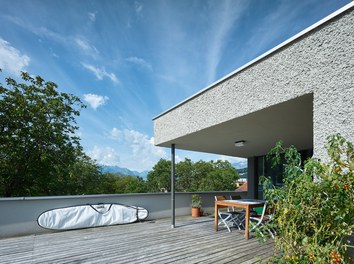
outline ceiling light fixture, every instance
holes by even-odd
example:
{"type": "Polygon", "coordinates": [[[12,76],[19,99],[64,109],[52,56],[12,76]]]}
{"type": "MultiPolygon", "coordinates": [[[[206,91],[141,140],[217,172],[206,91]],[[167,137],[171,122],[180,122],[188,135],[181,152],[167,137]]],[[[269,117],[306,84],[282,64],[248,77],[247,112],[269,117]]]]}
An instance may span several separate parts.
{"type": "Polygon", "coordinates": [[[233,144],[235,144],[235,147],[241,147],[245,146],[245,142],[247,141],[244,140],[239,140],[241,141],[237,141],[233,144]]]}

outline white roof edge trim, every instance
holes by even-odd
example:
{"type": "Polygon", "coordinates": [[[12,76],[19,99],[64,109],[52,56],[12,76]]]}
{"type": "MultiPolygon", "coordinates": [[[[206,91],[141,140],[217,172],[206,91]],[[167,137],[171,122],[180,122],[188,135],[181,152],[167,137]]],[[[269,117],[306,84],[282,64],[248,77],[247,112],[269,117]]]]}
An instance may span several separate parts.
{"type": "Polygon", "coordinates": [[[162,116],[175,109],[203,93],[220,83],[241,71],[246,68],[262,59],[272,53],[292,42],[297,39],[328,21],[349,9],[354,6],[354,0],[353,1],[334,12],[312,25],[298,33],[292,37],[279,44],[273,48],[240,67],[228,74],[201,90],[189,97],[177,104],[166,110],[160,114],[151,119],[154,120],[162,116]]]}

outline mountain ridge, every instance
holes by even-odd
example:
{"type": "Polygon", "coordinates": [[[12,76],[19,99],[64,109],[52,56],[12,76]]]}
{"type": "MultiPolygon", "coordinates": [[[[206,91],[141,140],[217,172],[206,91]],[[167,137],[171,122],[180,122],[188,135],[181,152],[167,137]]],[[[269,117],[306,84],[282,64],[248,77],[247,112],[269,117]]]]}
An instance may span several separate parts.
{"type": "Polygon", "coordinates": [[[103,173],[118,173],[124,175],[129,175],[143,177],[141,178],[146,179],[149,171],[138,172],[138,171],[127,169],[129,168],[124,168],[117,166],[100,165],[101,169],[103,173]]]}

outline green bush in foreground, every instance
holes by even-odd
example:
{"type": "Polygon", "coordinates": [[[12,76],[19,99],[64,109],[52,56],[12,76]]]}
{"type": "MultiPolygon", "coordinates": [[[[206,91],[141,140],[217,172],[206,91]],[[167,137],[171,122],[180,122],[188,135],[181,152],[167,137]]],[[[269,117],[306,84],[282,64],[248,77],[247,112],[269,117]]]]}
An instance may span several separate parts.
{"type": "Polygon", "coordinates": [[[280,188],[269,188],[271,182],[267,179],[264,180],[265,192],[265,198],[274,202],[276,212],[271,225],[278,231],[275,240],[275,254],[271,262],[280,263],[353,263],[353,259],[347,254],[348,244],[348,237],[352,234],[354,227],[354,157],[353,144],[345,140],[340,134],[329,136],[326,147],[330,159],[327,164],[317,160],[311,159],[306,162],[302,171],[299,166],[301,162],[300,155],[294,147],[284,149],[280,141],[268,155],[272,160],[273,164],[279,163],[283,154],[286,162],[284,186],[280,188]]]}

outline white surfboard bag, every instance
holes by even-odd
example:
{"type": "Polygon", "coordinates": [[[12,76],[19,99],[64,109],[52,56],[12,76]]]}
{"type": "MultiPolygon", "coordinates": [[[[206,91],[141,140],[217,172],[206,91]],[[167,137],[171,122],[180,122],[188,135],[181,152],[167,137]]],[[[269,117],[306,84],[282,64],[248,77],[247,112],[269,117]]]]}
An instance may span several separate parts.
{"type": "Polygon", "coordinates": [[[108,204],[82,205],[63,208],[53,209],[42,213],[37,219],[38,225],[44,228],[58,230],[64,230],[86,228],[131,223],[146,219],[148,216],[148,211],[141,207],[132,206],[112,203],[113,204],[108,204]]]}

